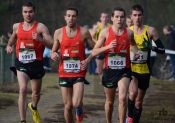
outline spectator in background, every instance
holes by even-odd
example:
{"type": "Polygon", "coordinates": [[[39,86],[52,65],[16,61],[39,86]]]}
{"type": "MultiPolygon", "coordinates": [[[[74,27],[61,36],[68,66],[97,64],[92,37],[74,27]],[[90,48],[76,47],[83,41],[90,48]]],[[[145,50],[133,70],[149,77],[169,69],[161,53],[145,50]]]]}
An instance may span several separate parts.
{"type": "MultiPolygon", "coordinates": [[[[173,26],[165,25],[163,28],[163,32],[165,36],[166,34],[167,40],[166,38],[167,42],[167,46],[166,49],[173,51],[175,51],[175,30],[171,27],[173,26]]],[[[173,54],[169,54],[171,62],[172,62],[173,68],[173,79],[175,79],[175,54],[171,53],[173,54]]]]}

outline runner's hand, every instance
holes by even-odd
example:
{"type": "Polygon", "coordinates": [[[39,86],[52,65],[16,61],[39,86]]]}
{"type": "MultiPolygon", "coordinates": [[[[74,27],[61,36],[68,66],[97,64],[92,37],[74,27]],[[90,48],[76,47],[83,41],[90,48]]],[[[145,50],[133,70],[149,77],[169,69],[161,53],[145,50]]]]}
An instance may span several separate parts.
{"type": "Polygon", "coordinates": [[[112,49],[116,47],[117,46],[117,42],[118,41],[114,40],[113,41],[112,40],[108,46],[109,49],[112,49]]]}
{"type": "Polygon", "coordinates": [[[7,53],[10,54],[14,51],[13,47],[9,45],[7,45],[6,50],[7,53]]]}
{"type": "Polygon", "coordinates": [[[37,40],[38,41],[43,42],[43,38],[41,37],[42,36],[35,32],[32,32],[32,36],[33,40],[37,40]]]}
{"type": "Polygon", "coordinates": [[[137,53],[134,53],[134,60],[135,60],[139,59],[140,55],[139,56],[139,52],[135,52],[137,53]]]}
{"type": "Polygon", "coordinates": [[[51,52],[50,55],[51,59],[54,61],[56,61],[60,59],[59,54],[55,52],[51,52]]]}
{"type": "Polygon", "coordinates": [[[85,60],[81,61],[81,70],[86,70],[88,65],[88,62],[86,58],[85,60]]]}

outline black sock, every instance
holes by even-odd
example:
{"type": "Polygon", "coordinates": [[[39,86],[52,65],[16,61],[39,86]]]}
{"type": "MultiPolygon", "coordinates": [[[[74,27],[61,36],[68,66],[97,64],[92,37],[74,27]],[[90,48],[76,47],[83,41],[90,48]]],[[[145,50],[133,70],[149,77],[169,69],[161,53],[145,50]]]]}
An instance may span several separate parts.
{"type": "Polygon", "coordinates": [[[135,102],[131,100],[128,98],[128,115],[129,117],[133,117],[133,113],[135,102]]]}
{"type": "Polygon", "coordinates": [[[141,109],[137,109],[135,106],[133,112],[133,117],[134,123],[139,123],[139,122],[141,115],[142,111],[142,107],[141,109]]]}
{"type": "Polygon", "coordinates": [[[32,104],[31,106],[33,110],[37,110],[37,107],[34,107],[32,104]]]}

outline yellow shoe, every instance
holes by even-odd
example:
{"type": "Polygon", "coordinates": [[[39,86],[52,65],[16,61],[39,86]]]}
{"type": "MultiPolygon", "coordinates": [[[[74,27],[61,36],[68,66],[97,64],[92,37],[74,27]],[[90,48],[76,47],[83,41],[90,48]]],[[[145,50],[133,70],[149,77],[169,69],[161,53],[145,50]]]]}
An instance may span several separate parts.
{"type": "Polygon", "coordinates": [[[32,102],[31,102],[27,104],[29,105],[28,106],[31,111],[32,111],[33,119],[35,123],[40,123],[40,116],[37,110],[34,110],[32,107],[32,102]]]}

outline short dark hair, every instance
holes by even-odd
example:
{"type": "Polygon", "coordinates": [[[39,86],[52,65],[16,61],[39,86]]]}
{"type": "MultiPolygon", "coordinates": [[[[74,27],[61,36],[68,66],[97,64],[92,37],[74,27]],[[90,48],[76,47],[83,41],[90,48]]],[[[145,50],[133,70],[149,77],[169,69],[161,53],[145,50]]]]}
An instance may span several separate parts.
{"type": "Polygon", "coordinates": [[[66,12],[69,10],[75,11],[77,16],[78,16],[79,12],[78,14],[78,9],[74,7],[70,7],[66,9],[65,14],[66,16],[66,12]]]}
{"type": "Polygon", "coordinates": [[[28,7],[32,7],[34,11],[36,10],[35,5],[30,1],[27,1],[23,2],[23,3],[22,7],[27,6],[28,7]]]}
{"type": "Polygon", "coordinates": [[[131,14],[133,10],[134,12],[134,10],[137,11],[141,11],[143,15],[144,13],[144,11],[141,5],[137,4],[136,4],[132,6],[131,9],[131,14]]]}
{"type": "Polygon", "coordinates": [[[117,7],[113,9],[111,17],[112,16],[113,18],[114,14],[115,11],[120,11],[124,12],[124,18],[126,15],[126,13],[124,9],[120,7],[117,7]]]}

